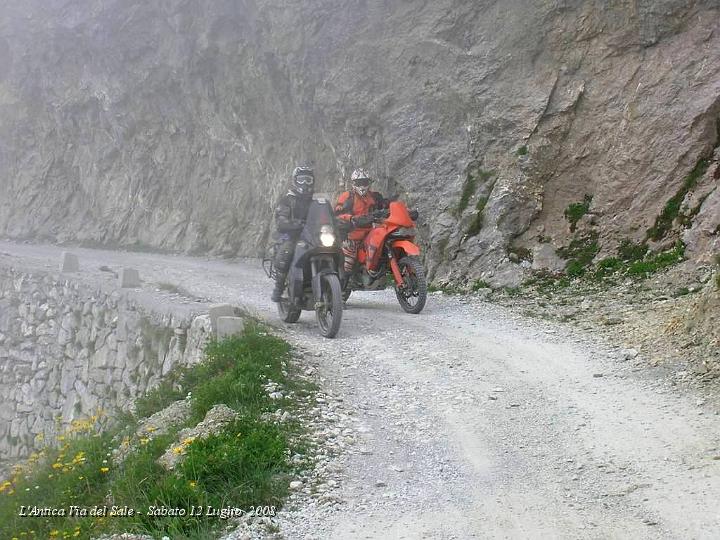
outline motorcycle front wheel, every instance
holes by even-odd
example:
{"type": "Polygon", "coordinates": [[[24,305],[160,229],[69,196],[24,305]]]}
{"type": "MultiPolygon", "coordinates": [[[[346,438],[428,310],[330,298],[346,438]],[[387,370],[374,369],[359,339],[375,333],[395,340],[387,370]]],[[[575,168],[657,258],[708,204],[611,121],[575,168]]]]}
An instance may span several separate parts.
{"type": "Polygon", "coordinates": [[[301,310],[293,305],[289,299],[289,292],[286,286],[284,293],[288,293],[288,296],[283,296],[277,304],[278,313],[281,320],[287,323],[296,323],[299,319],[301,314],[301,310]]]}
{"type": "Polygon", "coordinates": [[[317,321],[319,326],[321,335],[327,338],[334,338],[339,330],[342,318],[343,302],[343,294],[338,276],[333,274],[328,274],[321,277],[321,300],[315,307],[317,321]]]}
{"type": "Polygon", "coordinates": [[[398,263],[404,283],[402,288],[395,284],[395,291],[398,302],[404,311],[411,314],[419,314],[423,309],[425,305],[427,297],[427,286],[426,279],[422,265],[416,257],[407,256],[400,259],[398,263]]]}

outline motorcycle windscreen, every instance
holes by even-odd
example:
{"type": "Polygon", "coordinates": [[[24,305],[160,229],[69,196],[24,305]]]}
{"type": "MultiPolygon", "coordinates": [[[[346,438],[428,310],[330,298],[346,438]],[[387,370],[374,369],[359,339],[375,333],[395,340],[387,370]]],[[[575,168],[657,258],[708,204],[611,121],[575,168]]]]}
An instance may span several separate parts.
{"type": "Polygon", "coordinates": [[[304,228],[301,235],[302,240],[313,246],[319,245],[319,234],[323,226],[330,226],[337,237],[337,233],[334,215],[332,207],[328,201],[324,201],[313,200],[309,207],[307,217],[304,228]]]}
{"type": "Polygon", "coordinates": [[[400,227],[414,227],[414,222],[412,220],[405,204],[399,201],[392,201],[389,206],[390,213],[386,221],[387,224],[394,225],[400,227]]]}

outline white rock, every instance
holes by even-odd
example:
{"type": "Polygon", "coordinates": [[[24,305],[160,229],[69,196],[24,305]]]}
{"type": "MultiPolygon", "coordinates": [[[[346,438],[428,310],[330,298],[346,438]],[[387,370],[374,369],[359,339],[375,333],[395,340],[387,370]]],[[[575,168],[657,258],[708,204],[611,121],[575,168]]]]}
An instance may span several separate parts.
{"type": "Polygon", "coordinates": [[[634,359],[638,356],[639,352],[635,349],[634,348],[630,348],[628,349],[622,349],[620,352],[620,357],[625,360],[630,360],[634,359]]]}

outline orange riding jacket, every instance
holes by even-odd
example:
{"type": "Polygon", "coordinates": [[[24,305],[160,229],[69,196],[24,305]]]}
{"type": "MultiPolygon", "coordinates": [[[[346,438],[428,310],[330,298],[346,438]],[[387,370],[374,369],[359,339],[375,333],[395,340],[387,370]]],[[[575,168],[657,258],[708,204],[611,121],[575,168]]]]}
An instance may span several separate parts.
{"type": "MultiPolygon", "coordinates": [[[[346,191],[339,196],[335,207],[335,213],[338,219],[344,221],[349,222],[354,217],[368,214],[374,210],[384,208],[385,200],[379,192],[368,191],[363,197],[352,191],[346,191]]],[[[348,239],[353,240],[362,240],[372,227],[364,227],[351,230],[348,235],[348,239]]]]}

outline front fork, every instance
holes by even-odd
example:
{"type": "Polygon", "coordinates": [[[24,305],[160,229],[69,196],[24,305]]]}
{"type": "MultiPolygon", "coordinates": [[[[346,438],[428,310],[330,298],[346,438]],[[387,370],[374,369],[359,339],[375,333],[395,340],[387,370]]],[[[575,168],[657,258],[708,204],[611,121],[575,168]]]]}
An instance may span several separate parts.
{"type": "Polygon", "coordinates": [[[392,273],[398,287],[403,288],[405,287],[405,283],[398,263],[391,249],[388,249],[388,257],[392,273]]]}
{"type": "Polygon", "coordinates": [[[322,297],[322,276],[328,274],[337,274],[337,272],[327,268],[320,269],[317,258],[310,261],[311,265],[312,276],[311,281],[313,293],[314,307],[316,309],[325,306],[322,297]]]}

